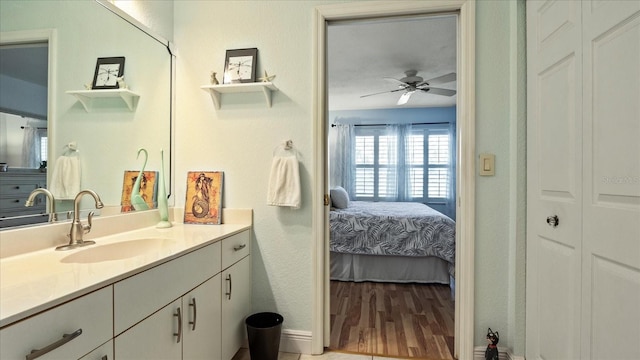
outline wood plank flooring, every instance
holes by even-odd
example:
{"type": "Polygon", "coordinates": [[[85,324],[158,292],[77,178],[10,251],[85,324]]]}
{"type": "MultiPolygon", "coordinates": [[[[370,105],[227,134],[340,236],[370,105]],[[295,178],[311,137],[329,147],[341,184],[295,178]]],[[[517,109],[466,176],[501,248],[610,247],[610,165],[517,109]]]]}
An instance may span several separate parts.
{"type": "Polygon", "coordinates": [[[331,327],[330,350],[392,357],[431,359],[453,359],[454,321],[454,304],[448,285],[399,284],[364,282],[359,283],[351,282],[331,281],[330,315],[331,327]]]}

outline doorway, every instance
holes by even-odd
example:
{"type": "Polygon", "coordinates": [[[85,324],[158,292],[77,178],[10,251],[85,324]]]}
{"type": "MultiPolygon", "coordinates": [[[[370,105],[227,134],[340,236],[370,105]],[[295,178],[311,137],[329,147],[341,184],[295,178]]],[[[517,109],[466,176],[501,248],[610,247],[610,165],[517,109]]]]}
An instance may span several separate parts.
{"type": "Polygon", "coordinates": [[[314,200],[325,198],[324,204],[316,202],[313,227],[316,238],[314,249],[314,306],[311,350],[312,354],[320,354],[330,341],[329,277],[328,216],[328,186],[327,145],[328,111],[326,93],[326,27],[331,20],[353,20],[387,16],[410,15],[422,15],[443,12],[459,12],[457,76],[458,81],[457,140],[458,161],[456,165],[457,182],[456,213],[456,265],[455,341],[454,348],[455,358],[473,358],[473,274],[474,194],[475,151],[474,104],[475,2],[459,0],[442,2],[361,3],[330,5],[316,8],[314,20],[315,46],[315,79],[314,96],[316,100],[315,116],[314,145],[315,161],[314,200]]]}
{"type": "Polygon", "coordinates": [[[327,27],[328,129],[329,186],[332,204],[330,214],[330,350],[381,356],[452,359],[454,350],[454,318],[455,190],[456,66],[457,13],[420,15],[329,22],[327,27]],[[348,203],[339,195],[346,193],[350,199],[348,203]]]}

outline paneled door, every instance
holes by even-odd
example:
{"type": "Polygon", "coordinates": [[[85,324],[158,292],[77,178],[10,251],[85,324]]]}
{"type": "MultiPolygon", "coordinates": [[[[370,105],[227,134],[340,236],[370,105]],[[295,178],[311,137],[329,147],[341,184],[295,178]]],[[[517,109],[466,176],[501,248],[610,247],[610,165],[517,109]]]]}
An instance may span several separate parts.
{"type": "Polygon", "coordinates": [[[527,1],[528,120],[527,207],[527,301],[526,358],[534,359],[640,359],[640,341],[636,338],[640,330],[640,177],[640,1],[527,1]]]}
{"type": "Polygon", "coordinates": [[[584,132],[583,155],[584,172],[583,181],[582,312],[582,359],[640,359],[640,0],[628,1],[595,1],[583,3],[583,116],[584,132]]]}

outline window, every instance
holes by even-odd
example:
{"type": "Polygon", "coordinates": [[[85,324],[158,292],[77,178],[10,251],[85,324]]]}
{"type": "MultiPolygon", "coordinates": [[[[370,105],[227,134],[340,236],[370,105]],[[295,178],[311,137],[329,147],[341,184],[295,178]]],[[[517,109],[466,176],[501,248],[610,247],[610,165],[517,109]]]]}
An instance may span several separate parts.
{"type": "Polygon", "coordinates": [[[414,201],[428,203],[446,203],[451,196],[452,142],[449,125],[416,125],[408,127],[406,131],[389,132],[385,127],[360,126],[355,129],[355,200],[378,201],[382,200],[401,201],[414,201]]]}

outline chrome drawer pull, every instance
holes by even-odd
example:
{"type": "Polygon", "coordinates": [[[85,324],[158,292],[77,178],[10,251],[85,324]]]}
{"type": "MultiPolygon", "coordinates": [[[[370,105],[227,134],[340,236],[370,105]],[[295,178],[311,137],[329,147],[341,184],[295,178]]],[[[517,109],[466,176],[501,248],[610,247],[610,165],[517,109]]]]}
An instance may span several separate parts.
{"type": "Polygon", "coordinates": [[[231,274],[228,274],[228,276],[226,280],[229,282],[229,291],[224,295],[227,295],[229,300],[231,299],[232,287],[232,283],[231,274]]]}
{"type": "Polygon", "coordinates": [[[192,303],[189,304],[190,307],[193,307],[193,321],[190,321],[189,324],[192,325],[192,331],[195,331],[196,327],[197,315],[197,309],[196,300],[195,296],[192,300],[192,303]]]}
{"type": "Polygon", "coordinates": [[[238,251],[244,249],[246,246],[246,244],[241,244],[243,245],[234,246],[233,249],[234,251],[238,251]]]}
{"type": "Polygon", "coordinates": [[[31,353],[26,356],[26,360],[32,360],[42,356],[59,347],[67,343],[76,338],[82,334],[82,330],[81,328],[70,334],[63,334],[63,337],[59,340],[41,349],[35,349],[31,351],[31,353]]]}
{"type": "Polygon", "coordinates": [[[175,316],[173,317],[178,317],[178,332],[173,334],[173,335],[177,337],[177,343],[180,343],[182,334],[182,317],[181,312],[179,306],[177,309],[177,313],[173,315],[175,316]]]}

